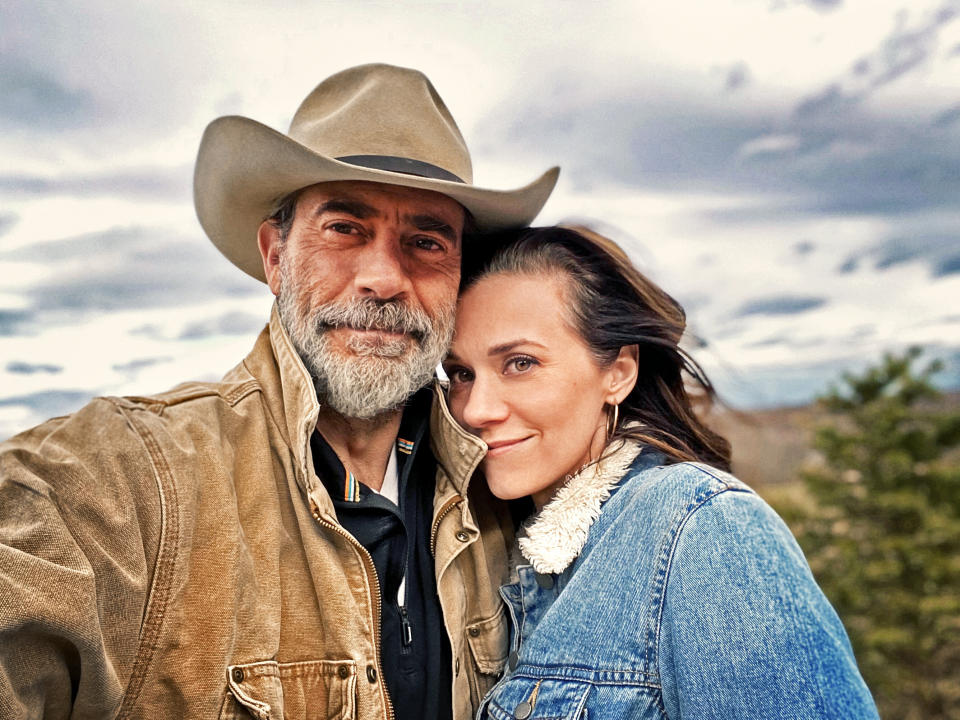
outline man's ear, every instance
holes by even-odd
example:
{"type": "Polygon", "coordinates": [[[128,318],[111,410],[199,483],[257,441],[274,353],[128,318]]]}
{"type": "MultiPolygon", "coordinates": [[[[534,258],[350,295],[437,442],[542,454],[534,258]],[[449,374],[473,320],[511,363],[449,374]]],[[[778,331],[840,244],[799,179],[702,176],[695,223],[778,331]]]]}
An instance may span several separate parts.
{"type": "Polygon", "coordinates": [[[281,282],[280,273],[280,257],[282,249],[282,241],[280,235],[280,230],[271,220],[265,220],[260,226],[258,232],[258,244],[268,285],[275,296],[279,295],[281,282]]]}
{"type": "Polygon", "coordinates": [[[618,355],[607,370],[608,386],[608,395],[606,402],[612,405],[618,405],[626,398],[635,386],[638,376],[639,363],[638,359],[639,353],[638,347],[636,344],[622,347],[618,355]]]}

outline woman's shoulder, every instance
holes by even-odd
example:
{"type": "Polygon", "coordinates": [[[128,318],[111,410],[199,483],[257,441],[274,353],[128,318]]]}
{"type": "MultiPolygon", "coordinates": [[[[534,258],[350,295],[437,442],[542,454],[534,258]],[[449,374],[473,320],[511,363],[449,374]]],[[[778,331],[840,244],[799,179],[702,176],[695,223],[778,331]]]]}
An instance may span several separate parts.
{"type": "Polygon", "coordinates": [[[698,462],[669,463],[660,452],[644,449],[624,475],[618,489],[619,503],[632,506],[652,504],[662,512],[666,508],[691,512],[720,495],[726,493],[756,497],[756,493],[746,484],[730,473],[707,464],[698,462]]]}

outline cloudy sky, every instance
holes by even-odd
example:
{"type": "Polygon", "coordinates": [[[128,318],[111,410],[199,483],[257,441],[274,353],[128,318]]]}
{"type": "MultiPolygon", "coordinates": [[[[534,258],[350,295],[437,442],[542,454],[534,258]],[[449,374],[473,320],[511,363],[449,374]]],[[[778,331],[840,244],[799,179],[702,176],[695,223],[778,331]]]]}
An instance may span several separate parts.
{"type": "Polygon", "coordinates": [[[0,437],[79,406],[94,394],[140,394],[164,389],[184,379],[216,379],[244,355],[268,315],[272,295],[221,257],[201,233],[191,202],[191,169],[203,127],[216,116],[239,113],[285,131],[299,101],[325,76],[350,65],[380,61],[424,69],[455,115],[474,154],[475,179],[481,186],[506,188],[524,184],[555,163],[564,168],[558,188],[539,219],[544,224],[578,219],[608,232],[625,245],[637,263],[686,305],[699,358],[732,405],[754,407],[807,401],[845,369],[859,368],[888,351],[919,343],[950,363],[943,384],[960,385],[960,0],[665,0],[609,2],[399,2],[270,0],[186,2],[7,0],[0,6],[0,427],[0,437]]]}

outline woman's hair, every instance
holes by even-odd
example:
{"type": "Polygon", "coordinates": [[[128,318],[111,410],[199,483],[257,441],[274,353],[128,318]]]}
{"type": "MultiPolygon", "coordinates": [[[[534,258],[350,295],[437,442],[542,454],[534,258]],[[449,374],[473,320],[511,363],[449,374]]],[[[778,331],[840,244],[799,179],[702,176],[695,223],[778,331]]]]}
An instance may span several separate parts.
{"type": "Polygon", "coordinates": [[[563,278],[568,303],[565,310],[570,327],[582,338],[601,368],[611,364],[624,346],[639,346],[639,372],[635,387],[619,406],[617,425],[610,439],[629,438],[661,450],[672,462],[701,461],[723,469],[730,467],[730,447],[728,441],[701,423],[693,404],[708,406],[715,398],[715,390],[701,368],[678,344],[685,329],[685,315],[681,306],[669,295],[638,271],[618,244],[586,228],[547,227],[510,231],[469,241],[464,246],[461,293],[483,277],[501,273],[558,275],[563,278]]]}

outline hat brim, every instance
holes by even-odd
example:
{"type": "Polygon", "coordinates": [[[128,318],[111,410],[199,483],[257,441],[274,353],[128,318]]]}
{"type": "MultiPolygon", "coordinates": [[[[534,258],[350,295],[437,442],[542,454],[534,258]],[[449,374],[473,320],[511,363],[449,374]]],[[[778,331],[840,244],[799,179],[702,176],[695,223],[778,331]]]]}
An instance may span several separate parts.
{"type": "Polygon", "coordinates": [[[555,166],[527,186],[507,191],[485,189],[466,184],[356,166],[321,155],[270,127],[242,116],[225,116],[210,123],[202,137],[194,174],[194,203],[201,225],[215,246],[240,269],[264,283],[266,279],[257,242],[258,228],[274,209],[277,201],[292,192],[316,183],[347,180],[376,182],[435,191],[454,199],[471,212],[478,230],[485,232],[529,225],[546,202],[557,181],[560,169],[555,166]]]}

